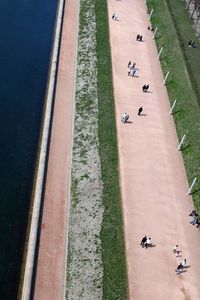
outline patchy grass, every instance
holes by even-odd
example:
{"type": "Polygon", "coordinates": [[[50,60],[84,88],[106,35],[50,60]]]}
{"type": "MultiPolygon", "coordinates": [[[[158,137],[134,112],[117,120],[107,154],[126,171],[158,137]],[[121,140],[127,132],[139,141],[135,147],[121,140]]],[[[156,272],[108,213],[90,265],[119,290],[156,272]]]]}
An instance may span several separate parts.
{"type": "MultiPolygon", "coordinates": [[[[200,91],[200,45],[195,35],[191,20],[189,18],[185,9],[186,1],[163,0],[165,1],[155,0],[148,0],[148,6],[149,12],[153,7],[154,11],[152,22],[154,28],[158,25],[158,33],[156,36],[156,43],[159,50],[162,45],[164,48],[161,58],[161,63],[164,75],[169,69],[170,73],[169,79],[167,82],[167,88],[170,100],[177,99],[177,104],[175,109],[174,118],[179,139],[180,140],[185,133],[187,140],[183,148],[182,153],[189,183],[190,185],[194,177],[199,177],[200,171],[200,91]],[[194,49],[188,47],[188,40],[195,40],[198,47],[194,49]]],[[[193,200],[196,207],[200,212],[200,192],[198,191],[200,187],[200,183],[195,186],[193,196],[193,200]]]]}
{"type": "Polygon", "coordinates": [[[103,199],[104,211],[101,232],[102,257],[103,265],[103,299],[119,299],[124,300],[128,297],[126,265],[123,228],[123,223],[120,196],[119,181],[118,158],[115,117],[115,111],[113,91],[112,80],[111,55],[110,53],[109,34],[108,21],[107,4],[106,0],[96,1],[96,5],[95,9],[96,15],[96,22],[97,34],[96,32],[97,45],[96,49],[97,53],[98,84],[99,128],[100,155],[103,186],[103,199]]]}
{"type": "Polygon", "coordinates": [[[73,137],[73,147],[71,197],[69,223],[68,258],[67,283],[67,293],[66,297],[70,299],[102,299],[102,281],[103,273],[100,234],[104,208],[102,204],[102,192],[101,169],[99,154],[98,125],[98,110],[97,87],[96,44],[96,26],[94,9],[95,3],[91,0],[80,0],[80,14],[78,46],[77,78],[76,83],[75,112],[75,117],[73,137]]]}
{"type": "Polygon", "coordinates": [[[71,184],[71,204],[73,207],[74,208],[76,207],[78,200],[77,189],[78,183],[77,179],[74,179],[72,175],[71,184]]]}

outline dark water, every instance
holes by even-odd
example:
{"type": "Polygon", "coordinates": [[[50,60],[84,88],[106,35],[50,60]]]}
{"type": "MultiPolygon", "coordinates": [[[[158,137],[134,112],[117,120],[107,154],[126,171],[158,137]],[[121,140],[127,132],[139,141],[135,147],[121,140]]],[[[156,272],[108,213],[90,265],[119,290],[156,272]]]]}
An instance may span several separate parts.
{"type": "Polygon", "coordinates": [[[19,281],[20,269],[23,251],[32,184],[37,147],[47,79],[54,29],[57,5],[58,0],[0,0],[0,299],[7,300],[16,298],[19,281]]]}

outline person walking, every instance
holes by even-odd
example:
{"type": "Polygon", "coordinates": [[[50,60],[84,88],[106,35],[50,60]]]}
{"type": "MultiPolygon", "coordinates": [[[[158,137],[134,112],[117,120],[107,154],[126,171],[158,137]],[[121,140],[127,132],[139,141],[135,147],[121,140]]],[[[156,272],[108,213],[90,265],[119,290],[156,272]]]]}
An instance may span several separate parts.
{"type": "Polygon", "coordinates": [[[128,66],[129,69],[131,65],[131,61],[129,61],[128,66]]]}
{"type": "Polygon", "coordinates": [[[183,268],[181,262],[177,267],[175,271],[176,271],[177,275],[180,274],[183,268]]]}
{"type": "Polygon", "coordinates": [[[186,268],[187,266],[187,264],[186,259],[183,259],[181,263],[182,267],[182,268],[186,268]]]}
{"type": "Polygon", "coordinates": [[[143,85],[142,89],[144,93],[145,91],[146,93],[146,85],[147,84],[143,85]]]}
{"type": "Polygon", "coordinates": [[[130,74],[133,78],[134,77],[136,73],[136,69],[132,67],[131,66],[130,74]]]}
{"type": "Polygon", "coordinates": [[[121,122],[125,124],[125,122],[126,124],[129,118],[129,115],[125,112],[122,117],[121,120],[121,122]]]}
{"type": "Polygon", "coordinates": [[[144,247],[147,240],[147,236],[144,236],[141,241],[140,245],[143,247],[144,247]]]}
{"type": "Polygon", "coordinates": [[[193,215],[193,219],[190,223],[193,225],[196,225],[198,221],[198,217],[194,216],[193,215]]]}
{"type": "Polygon", "coordinates": [[[140,107],[138,110],[138,115],[140,116],[143,110],[143,107],[140,107]]]}
{"type": "Polygon", "coordinates": [[[147,92],[149,88],[149,83],[147,86],[146,84],[146,88],[145,92],[147,92]]]}
{"type": "Polygon", "coordinates": [[[140,39],[140,35],[139,33],[136,37],[136,40],[139,41],[140,39]]]}
{"type": "Polygon", "coordinates": [[[150,237],[148,238],[147,239],[144,245],[146,249],[147,248],[149,247],[152,246],[152,241],[150,237]]]}
{"type": "Polygon", "coordinates": [[[176,254],[177,254],[178,249],[178,245],[175,245],[173,249],[173,253],[176,254]]]}
{"type": "Polygon", "coordinates": [[[131,68],[135,68],[136,64],[135,62],[134,62],[131,68]]]}
{"type": "Polygon", "coordinates": [[[194,217],[193,216],[197,217],[198,216],[198,212],[197,214],[196,210],[194,210],[188,215],[190,216],[194,217]]]}

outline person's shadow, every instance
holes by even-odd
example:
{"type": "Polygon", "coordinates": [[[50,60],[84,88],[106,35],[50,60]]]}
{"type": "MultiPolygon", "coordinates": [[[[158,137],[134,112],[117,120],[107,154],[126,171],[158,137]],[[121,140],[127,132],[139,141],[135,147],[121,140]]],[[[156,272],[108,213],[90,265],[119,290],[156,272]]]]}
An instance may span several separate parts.
{"type": "Polygon", "coordinates": [[[148,247],[144,247],[147,248],[145,249],[152,248],[156,247],[156,244],[149,244],[148,247]]]}
{"type": "Polygon", "coordinates": [[[191,267],[190,265],[187,265],[183,268],[186,269],[187,269],[191,267]]]}
{"type": "Polygon", "coordinates": [[[184,273],[188,271],[183,269],[181,270],[175,273],[177,273],[177,275],[182,275],[180,274],[184,273]]]}

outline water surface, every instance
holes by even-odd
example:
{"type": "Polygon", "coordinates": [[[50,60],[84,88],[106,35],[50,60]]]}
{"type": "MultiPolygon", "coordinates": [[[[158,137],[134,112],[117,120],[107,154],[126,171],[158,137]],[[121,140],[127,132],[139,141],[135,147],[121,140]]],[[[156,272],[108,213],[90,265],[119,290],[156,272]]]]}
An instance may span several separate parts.
{"type": "Polygon", "coordinates": [[[31,192],[35,161],[45,93],[53,36],[57,4],[57,0],[1,0],[0,3],[0,299],[16,299],[17,290],[19,282],[20,267],[22,258],[31,192]]]}

